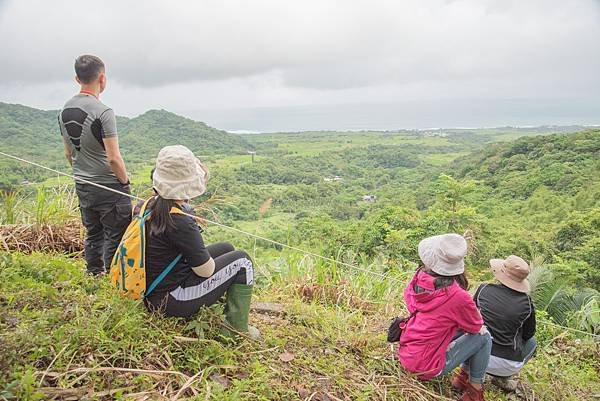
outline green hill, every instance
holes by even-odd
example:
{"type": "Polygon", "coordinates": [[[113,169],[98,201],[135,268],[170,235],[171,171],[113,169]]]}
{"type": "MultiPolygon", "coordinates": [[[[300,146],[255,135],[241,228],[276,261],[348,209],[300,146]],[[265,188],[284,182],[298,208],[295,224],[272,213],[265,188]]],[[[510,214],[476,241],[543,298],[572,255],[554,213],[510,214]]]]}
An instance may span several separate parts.
{"type": "Polygon", "coordinates": [[[504,248],[505,253],[512,249],[532,256],[543,256],[555,272],[559,271],[578,287],[584,285],[600,289],[600,130],[596,129],[567,135],[563,134],[522,138],[513,142],[493,145],[483,152],[477,152],[458,160],[450,167],[457,171],[458,178],[477,180],[479,197],[476,206],[478,210],[489,222],[486,242],[491,247],[504,248]]]}
{"type": "MultiPolygon", "coordinates": [[[[245,153],[252,148],[243,137],[210,127],[205,124],[162,110],[152,110],[134,118],[118,117],[119,140],[126,163],[146,163],[154,158],[162,147],[171,144],[181,144],[187,146],[199,155],[224,155],[245,153]]],[[[46,111],[15,104],[0,103],[0,134],[1,150],[43,163],[51,167],[58,167],[65,172],[66,168],[57,122],[58,111],[46,111]]],[[[0,158],[0,186],[14,185],[24,180],[35,181],[47,176],[43,171],[14,163],[0,158]]]]}
{"type": "Polygon", "coordinates": [[[537,189],[543,186],[557,192],[573,193],[583,189],[587,191],[600,181],[600,130],[594,129],[567,135],[557,134],[544,136],[524,137],[508,143],[493,144],[482,152],[476,152],[457,161],[455,165],[460,171],[459,176],[483,181],[487,185],[496,189],[499,194],[513,198],[527,198],[537,189]]]}
{"type": "Polygon", "coordinates": [[[120,140],[122,144],[122,152],[130,158],[140,160],[146,160],[153,158],[163,146],[179,144],[189,147],[196,155],[207,156],[234,154],[244,154],[252,148],[242,136],[215,129],[203,123],[186,118],[164,110],[151,110],[132,119],[123,119],[119,127],[122,136],[120,140]]]}

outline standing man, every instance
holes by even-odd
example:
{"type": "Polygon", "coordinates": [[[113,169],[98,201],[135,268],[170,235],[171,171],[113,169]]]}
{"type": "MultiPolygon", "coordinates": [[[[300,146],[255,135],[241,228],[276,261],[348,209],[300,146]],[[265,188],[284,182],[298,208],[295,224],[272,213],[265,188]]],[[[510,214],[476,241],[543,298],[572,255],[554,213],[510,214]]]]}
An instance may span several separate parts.
{"type": "Polygon", "coordinates": [[[98,57],[91,55],[82,55],[75,60],[76,81],[82,86],[80,92],[66,102],[58,117],[59,125],[64,145],[66,158],[72,166],[83,224],[87,232],[85,240],[85,256],[88,274],[101,275],[109,265],[124,232],[131,220],[131,201],[127,196],[106,190],[77,180],[81,179],[108,187],[121,192],[130,193],[130,184],[124,162],[121,156],[118,143],[115,114],[112,109],[100,102],[99,97],[106,87],[105,65],[98,57]]]}

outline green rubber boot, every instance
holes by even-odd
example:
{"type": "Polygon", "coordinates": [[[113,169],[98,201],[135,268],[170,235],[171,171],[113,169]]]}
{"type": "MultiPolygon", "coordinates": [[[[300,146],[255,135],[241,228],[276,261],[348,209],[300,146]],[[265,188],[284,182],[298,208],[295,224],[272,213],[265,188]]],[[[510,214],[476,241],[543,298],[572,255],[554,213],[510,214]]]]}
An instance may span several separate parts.
{"type": "MultiPolygon", "coordinates": [[[[260,332],[254,327],[248,325],[249,312],[253,288],[252,286],[241,284],[232,284],[227,291],[226,296],[226,302],[224,311],[226,322],[238,332],[247,333],[253,339],[258,340],[260,337],[260,332]]],[[[235,333],[228,330],[224,333],[227,337],[235,337],[235,333]]]]}

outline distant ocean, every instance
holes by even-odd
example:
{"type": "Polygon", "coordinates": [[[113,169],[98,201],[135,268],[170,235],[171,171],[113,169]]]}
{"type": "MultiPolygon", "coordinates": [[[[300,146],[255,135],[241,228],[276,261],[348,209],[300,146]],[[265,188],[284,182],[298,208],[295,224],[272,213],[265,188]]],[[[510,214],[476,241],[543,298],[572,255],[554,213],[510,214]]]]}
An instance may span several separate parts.
{"type": "Polygon", "coordinates": [[[499,100],[459,99],[461,100],[408,101],[400,103],[362,104],[357,103],[336,105],[233,109],[229,110],[180,110],[176,112],[218,128],[237,133],[252,134],[263,132],[287,132],[313,130],[374,130],[427,129],[433,127],[502,127],[507,126],[518,127],[550,125],[600,125],[600,105],[595,103],[580,104],[572,100],[504,99],[499,100]]]}

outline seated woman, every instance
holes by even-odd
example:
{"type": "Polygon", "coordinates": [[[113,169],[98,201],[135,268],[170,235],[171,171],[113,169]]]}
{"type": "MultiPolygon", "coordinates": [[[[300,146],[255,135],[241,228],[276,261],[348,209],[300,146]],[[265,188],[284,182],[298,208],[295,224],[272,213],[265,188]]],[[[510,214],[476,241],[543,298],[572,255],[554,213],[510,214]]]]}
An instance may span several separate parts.
{"type": "Polygon", "coordinates": [[[202,306],[213,305],[225,294],[225,316],[227,323],[240,332],[250,332],[251,337],[258,337],[258,330],[248,325],[248,318],[253,285],[253,263],[246,252],[234,249],[230,244],[220,243],[205,247],[200,230],[193,217],[171,212],[174,207],[187,213],[192,209],[184,202],[202,195],[206,190],[207,171],[200,162],[188,148],[178,145],[165,147],[159,152],[153,174],[153,184],[155,195],[148,203],[147,208],[150,212],[146,226],[146,281],[151,284],[169,264],[181,253],[181,258],[169,273],[145,300],[146,307],[152,311],[157,311],[168,316],[189,317],[196,313],[202,306]]]}
{"type": "Polygon", "coordinates": [[[532,357],[537,346],[534,336],[536,327],[535,309],[532,300],[528,294],[530,289],[527,278],[530,272],[530,268],[526,261],[517,256],[512,255],[504,260],[500,259],[490,259],[490,267],[498,282],[491,284],[482,284],[475,293],[474,300],[480,311],[493,339],[491,355],[487,371],[492,377],[491,382],[498,387],[507,391],[516,391],[518,382],[509,378],[518,373],[525,363],[532,357]]]}
{"type": "Polygon", "coordinates": [[[416,374],[425,380],[450,373],[458,366],[462,364],[461,374],[453,377],[452,384],[458,390],[463,391],[461,401],[484,400],[483,384],[491,347],[491,338],[485,327],[481,316],[471,297],[467,291],[468,283],[464,271],[464,258],[467,252],[467,244],[464,238],[457,234],[445,234],[427,238],[419,243],[418,252],[422,263],[404,293],[407,308],[411,315],[400,338],[398,351],[399,359],[404,368],[416,374]]]}

